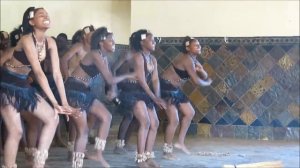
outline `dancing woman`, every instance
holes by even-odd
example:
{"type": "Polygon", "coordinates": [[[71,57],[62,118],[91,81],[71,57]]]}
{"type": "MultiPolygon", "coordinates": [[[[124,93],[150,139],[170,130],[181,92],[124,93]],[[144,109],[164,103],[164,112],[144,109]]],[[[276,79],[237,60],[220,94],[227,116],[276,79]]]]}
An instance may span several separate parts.
{"type": "MultiPolygon", "coordinates": [[[[105,106],[99,101],[91,90],[90,84],[93,79],[98,76],[103,77],[105,81],[108,85],[113,85],[125,79],[134,78],[134,74],[129,74],[117,77],[113,77],[109,69],[108,64],[107,56],[115,51],[115,44],[113,34],[108,31],[106,27],[101,27],[94,31],[91,40],[91,51],[86,54],[69,78],[68,77],[65,84],[67,90],[68,100],[73,107],[78,107],[85,111],[81,117],[74,120],[77,132],[74,149],[73,158],[73,167],[82,167],[83,163],[84,153],[87,142],[88,130],[87,119],[87,115],[92,115],[100,120],[98,135],[95,139],[95,145],[96,153],[88,156],[89,159],[97,160],[105,167],[110,167],[103,157],[102,153],[104,150],[106,143],[106,139],[108,135],[112,116],[105,106]]],[[[103,90],[105,88],[99,88],[103,90]]],[[[111,95],[116,95],[115,93],[111,95]]]]}
{"type": "Polygon", "coordinates": [[[15,163],[19,142],[22,135],[22,129],[20,117],[20,113],[25,112],[30,112],[44,123],[41,133],[38,148],[34,154],[33,167],[43,167],[48,156],[48,150],[54,135],[58,122],[58,114],[70,114],[74,111],[68,104],[65,94],[65,91],[62,78],[60,71],[56,43],[51,37],[46,36],[46,32],[50,26],[50,20],[47,11],[42,8],[38,8],[30,7],[24,12],[22,26],[24,30],[23,35],[15,48],[12,58],[5,63],[1,69],[2,78],[0,84],[1,110],[1,114],[7,129],[8,133],[4,148],[4,167],[16,167],[15,163]],[[49,86],[48,81],[41,67],[41,65],[46,57],[51,57],[53,77],[58,88],[59,94],[62,99],[62,105],[59,105],[52,92],[49,86]],[[29,85],[27,78],[30,71],[33,71],[39,84],[49,100],[50,104],[36,92],[34,88],[29,85]]]}
{"type": "Polygon", "coordinates": [[[212,80],[208,78],[208,76],[206,72],[203,68],[201,64],[197,61],[196,56],[201,53],[201,46],[198,40],[190,37],[186,37],[183,42],[183,54],[175,58],[171,66],[170,66],[162,73],[160,82],[161,84],[161,90],[162,96],[167,102],[167,108],[166,113],[168,120],[168,126],[167,124],[164,140],[165,142],[163,148],[164,155],[162,156],[166,159],[172,160],[176,159],[175,155],[173,154],[173,140],[176,129],[179,124],[178,109],[183,113],[180,127],[178,141],[174,146],[179,149],[188,154],[190,154],[189,150],[185,146],[184,142],[187,131],[195,112],[191,104],[185,94],[179,89],[186,81],[190,79],[197,85],[203,86],[207,86],[211,84],[212,80]]]}
{"type": "Polygon", "coordinates": [[[139,167],[159,167],[159,165],[153,160],[154,156],[153,148],[155,141],[158,127],[159,123],[155,109],[154,104],[161,108],[165,108],[165,103],[160,97],[160,90],[158,74],[157,67],[157,62],[154,56],[150,52],[154,51],[155,47],[155,43],[153,34],[145,29],[141,29],[131,35],[130,40],[130,46],[134,52],[130,53],[134,55],[132,55],[133,63],[131,67],[129,64],[128,70],[136,73],[136,80],[128,80],[123,82],[120,86],[121,92],[119,96],[121,101],[121,105],[128,111],[132,112],[134,116],[137,120],[139,122],[139,126],[137,140],[137,151],[135,161],[139,167]],[[153,92],[149,86],[151,83],[153,87],[153,92]]]}

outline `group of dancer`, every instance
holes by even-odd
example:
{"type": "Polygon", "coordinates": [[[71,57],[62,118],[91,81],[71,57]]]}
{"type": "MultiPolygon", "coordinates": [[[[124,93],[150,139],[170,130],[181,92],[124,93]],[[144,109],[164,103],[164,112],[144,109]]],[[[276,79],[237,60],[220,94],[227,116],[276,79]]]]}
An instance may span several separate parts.
{"type": "MultiPolygon", "coordinates": [[[[27,159],[34,168],[43,168],[48,157],[48,151],[55,134],[59,121],[58,114],[63,114],[68,121],[68,129],[69,136],[68,143],[69,157],[72,161],[72,167],[77,168],[83,167],[83,161],[85,157],[89,159],[96,160],[104,167],[110,166],[103,156],[112,118],[111,114],[103,102],[91,89],[92,81],[99,77],[104,84],[98,89],[105,94],[107,99],[117,104],[123,116],[119,129],[115,152],[125,151],[126,135],[132,122],[136,121],[138,126],[137,137],[137,144],[135,160],[138,167],[160,167],[154,159],[155,157],[153,149],[159,124],[156,108],[165,111],[168,121],[164,137],[164,144],[162,148],[164,159],[174,160],[176,157],[173,152],[173,147],[177,148],[190,155],[190,152],[184,142],[187,131],[195,113],[192,105],[180,88],[186,81],[191,79],[194,83],[200,86],[209,86],[212,81],[196,58],[201,52],[201,46],[198,40],[187,36],[183,42],[182,52],[162,74],[158,73],[156,58],[151,54],[155,49],[156,42],[154,36],[149,30],[141,29],[131,34],[129,41],[130,50],[123,56],[118,59],[113,66],[109,65],[108,58],[115,50],[114,34],[105,27],[101,27],[96,29],[92,26],[87,26],[75,33],[72,39],[72,45],[68,50],[61,46],[66,46],[64,40],[59,42],[46,35],[46,31],[50,28],[50,21],[47,11],[43,8],[30,7],[24,12],[22,25],[10,34],[1,31],[1,80],[0,84],[1,116],[7,131],[3,152],[3,168],[17,168],[16,159],[19,143],[23,135],[22,118],[26,121],[28,138],[25,150],[27,159]],[[94,127],[95,121],[99,123],[93,152],[86,152],[89,131],[94,127]],[[180,125],[178,141],[173,144],[174,135],[179,123],[180,125]],[[181,120],[179,119],[178,110],[183,114],[181,120]],[[11,45],[6,44],[10,41],[11,45]]],[[[61,38],[67,39],[62,34],[61,38]]]]}

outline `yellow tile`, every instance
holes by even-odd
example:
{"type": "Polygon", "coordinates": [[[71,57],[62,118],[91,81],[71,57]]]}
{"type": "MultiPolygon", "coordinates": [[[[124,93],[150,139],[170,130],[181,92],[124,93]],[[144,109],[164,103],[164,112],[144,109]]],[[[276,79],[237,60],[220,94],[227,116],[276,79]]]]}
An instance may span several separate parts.
{"type": "Polygon", "coordinates": [[[232,69],[236,68],[239,64],[240,60],[239,57],[234,56],[230,58],[226,61],[226,65],[231,69],[232,69]]]}
{"type": "Polygon", "coordinates": [[[195,105],[199,104],[202,99],[204,99],[204,97],[200,92],[198,89],[195,89],[189,96],[189,98],[194,105],[195,103],[195,105]]]}
{"type": "Polygon", "coordinates": [[[206,58],[204,59],[208,59],[212,57],[214,53],[214,52],[210,47],[206,45],[207,46],[204,46],[202,50],[201,57],[206,58]]]}
{"type": "Polygon", "coordinates": [[[257,98],[261,97],[265,91],[266,92],[275,82],[274,79],[270,76],[266,76],[265,78],[261,80],[256,82],[250,90],[251,93],[257,98]]]}
{"type": "Polygon", "coordinates": [[[196,107],[197,107],[198,111],[203,112],[201,113],[206,114],[211,107],[211,106],[205,97],[196,107]]]}
{"type": "Polygon", "coordinates": [[[250,111],[252,110],[247,110],[243,112],[240,117],[242,121],[243,120],[247,125],[250,125],[256,118],[256,116],[250,111]]]}
{"type": "Polygon", "coordinates": [[[290,69],[294,64],[293,60],[289,57],[290,56],[286,54],[278,61],[278,65],[283,69],[286,71],[290,69]]]}
{"type": "Polygon", "coordinates": [[[242,100],[245,104],[249,106],[257,100],[255,96],[256,95],[253,95],[250,91],[246,93],[242,98],[242,100]]]}
{"type": "Polygon", "coordinates": [[[198,134],[205,137],[210,137],[210,135],[211,125],[209,124],[198,124],[198,134]]]}
{"type": "Polygon", "coordinates": [[[217,93],[220,93],[218,94],[223,96],[227,94],[228,92],[229,87],[227,86],[225,82],[221,82],[217,85],[216,89],[217,93]]]}
{"type": "Polygon", "coordinates": [[[214,70],[208,63],[204,63],[203,66],[204,70],[207,72],[209,77],[213,79],[214,79],[214,78],[216,74],[214,70]]]}
{"type": "Polygon", "coordinates": [[[299,117],[300,113],[300,106],[296,104],[293,103],[288,106],[289,113],[290,111],[295,118],[299,118],[300,116],[299,117]]]}

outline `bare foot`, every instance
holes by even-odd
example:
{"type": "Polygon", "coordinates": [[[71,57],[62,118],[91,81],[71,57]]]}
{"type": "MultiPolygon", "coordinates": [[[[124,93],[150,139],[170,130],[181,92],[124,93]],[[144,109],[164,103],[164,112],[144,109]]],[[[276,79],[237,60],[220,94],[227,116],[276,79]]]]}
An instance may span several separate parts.
{"type": "Polygon", "coordinates": [[[185,153],[189,155],[192,153],[186,148],[187,147],[183,144],[176,143],[175,142],[174,147],[181,150],[185,153]]]}
{"type": "Polygon", "coordinates": [[[103,167],[107,168],[111,167],[110,166],[107,161],[103,158],[102,154],[87,154],[86,157],[87,159],[96,161],[100,162],[103,167]]]}

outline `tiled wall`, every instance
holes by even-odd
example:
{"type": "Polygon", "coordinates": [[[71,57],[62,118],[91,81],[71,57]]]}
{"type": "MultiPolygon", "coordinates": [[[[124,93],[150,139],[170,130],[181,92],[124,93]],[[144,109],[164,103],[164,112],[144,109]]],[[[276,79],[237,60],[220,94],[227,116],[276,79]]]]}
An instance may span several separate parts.
{"type": "MultiPolygon", "coordinates": [[[[197,38],[202,46],[202,53],[198,58],[213,81],[212,85],[208,87],[200,87],[195,85],[189,81],[183,86],[184,93],[189,97],[196,111],[195,116],[189,130],[189,134],[195,134],[207,137],[221,137],[251,139],[276,140],[299,140],[299,108],[300,104],[299,87],[299,37],[259,37],[255,38],[229,38],[226,44],[223,38],[197,38]]],[[[180,54],[180,47],[182,42],[182,38],[162,38],[162,42],[158,44],[155,52],[153,54],[157,57],[160,72],[166,69],[174,58],[180,54]]],[[[125,45],[117,45],[115,55],[109,59],[113,62],[129,48],[125,45]]],[[[161,131],[166,125],[166,120],[163,112],[159,112],[161,131]]],[[[112,107],[114,120],[119,119],[121,115],[117,115],[112,107]]]]}
{"type": "MultiPolygon", "coordinates": [[[[190,99],[196,111],[195,116],[189,130],[189,134],[196,134],[208,137],[222,137],[252,139],[278,140],[280,139],[299,140],[299,107],[300,103],[299,90],[299,37],[261,37],[257,38],[229,38],[226,44],[223,38],[197,38],[202,46],[202,53],[198,58],[213,81],[212,85],[208,87],[200,87],[195,85],[189,81],[183,87],[184,92],[190,99]]],[[[157,57],[160,72],[166,69],[174,58],[180,54],[180,47],[182,42],[182,38],[163,38],[161,42],[154,53],[157,57]]],[[[160,118],[165,117],[160,112],[160,118]]]]}

